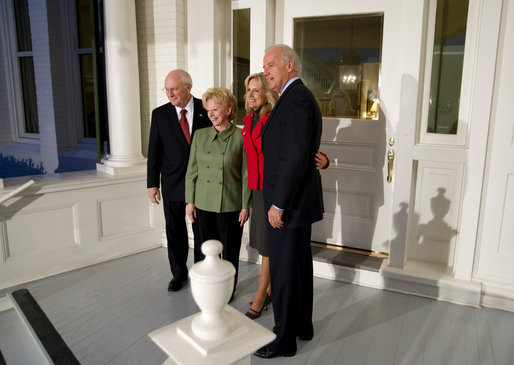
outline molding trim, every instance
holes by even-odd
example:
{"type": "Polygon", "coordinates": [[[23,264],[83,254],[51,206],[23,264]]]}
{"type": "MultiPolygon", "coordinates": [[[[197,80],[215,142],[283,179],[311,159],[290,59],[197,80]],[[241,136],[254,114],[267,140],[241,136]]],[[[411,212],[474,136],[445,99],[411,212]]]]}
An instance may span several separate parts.
{"type": "MultiPolygon", "coordinates": [[[[445,301],[457,304],[478,307],[484,306],[514,312],[514,290],[510,291],[503,289],[488,286],[486,290],[482,290],[482,283],[477,281],[469,281],[456,279],[447,274],[417,267],[417,268],[398,269],[387,265],[386,260],[378,272],[331,264],[326,262],[314,261],[313,266],[314,276],[325,278],[378,289],[387,290],[445,301]]],[[[243,243],[240,258],[240,260],[253,263],[257,263],[255,259],[250,258],[243,243]]]]}
{"type": "Polygon", "coordinates": [[[514,312],[514,288],[499,287],[490,285],[484,283],[482,291],[482,299],[481,306],[497,309],[514,312]]]}
{"type": "Polygon", "coordinates": [[[8,296],[2,296],[4,297],[0,297],[0,313],[7,310],[11,309],[14,307],[12,302],[11,301],[8,296]]]}
{"type": "Polygon", "coordinates": [[[439,273],[441,274],[433,275],[421,269],[417,273],[412,270],[405,270],[384,266],[381,270],[381,274],[384,279],[384,289],[446,301],[457,304],[466,305],[477,307],[481,307],[482,291],[482,284],[474,281],[468,281],[456,279],[447,274],[439,273]]]}

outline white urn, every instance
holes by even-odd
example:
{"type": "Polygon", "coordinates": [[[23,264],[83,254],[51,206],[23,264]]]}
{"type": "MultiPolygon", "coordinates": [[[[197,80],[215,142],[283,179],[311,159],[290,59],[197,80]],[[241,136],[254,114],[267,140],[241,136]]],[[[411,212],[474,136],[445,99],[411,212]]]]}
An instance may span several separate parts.
{"type": "Polygon", "coordinates": [[[235,268],[231,263],[225,260],[221,260],[219,256],[222,251],[222,243],[216,240],[208,240],[202,244],[202,252],[205,256],[204,260],[196,263],[191,268],[189,272],[193,297],[197,304],[201,310],[201,314],[195,317],[191,324],[194,335],[203,340],[217,340],[229,334],[234,328],[235,320],[225,312],[225,308],[232,294],[234,282],[235,268]]]}

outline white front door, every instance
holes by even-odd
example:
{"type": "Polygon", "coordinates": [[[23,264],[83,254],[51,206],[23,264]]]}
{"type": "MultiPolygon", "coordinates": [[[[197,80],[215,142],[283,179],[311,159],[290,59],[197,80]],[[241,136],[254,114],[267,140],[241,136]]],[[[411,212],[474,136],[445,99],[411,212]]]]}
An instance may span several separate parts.
{"type": "MultiPolygon", "coordinates": [[[[325,212],[324,220],[313,225],[312,241],[322,242],[373,251],[389,252],[393,232],[393,201],[406,201],[393,197],[397,190],[393,188],[398,179],[411,180],[412,159],[398,159],[398,145],[412,144],[412,135],[404,132],[414,124],[418,100],[419,56],[422,45],[422,29],[423,1],[393,1],[375,0],[363,1],[343,0],[313,1],[283,0],[283,25],[277,20],[277,43],[294,44],[294,23],[299,19],[336,16],[375,15],[383,16],[383,30],[379,80],[379,98],[380,104],[378,120],[348,118],[324,117],[321,151],[326,153],[331,161],[329,169],[321,172],[323,181],[325,212]],[[396,153],[392,171],[392,180],[388,183],[388,153],[396,153]]],[[[409,199],[409,193],[398,191],[409,199]]],[[[345,34],[333,34],[332,36],[345,36],[345,34]]],[[[334,103],[333,97],[328,103],[334,103]]]]}

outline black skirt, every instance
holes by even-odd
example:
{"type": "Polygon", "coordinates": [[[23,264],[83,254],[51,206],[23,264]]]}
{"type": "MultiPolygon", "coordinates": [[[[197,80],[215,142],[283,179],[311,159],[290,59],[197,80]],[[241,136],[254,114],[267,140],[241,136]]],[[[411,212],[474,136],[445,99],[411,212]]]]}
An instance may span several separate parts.
{"type": "Polygon", "coordinates": [[[262,190],[253,190],[253,205],[250,222],[249,242],[249,246],[257,250],[261,256],[269,256],[269,251],[267,243],[267,234],[268,230],[267,223],[267,212],[265,211],[262,190]]]}

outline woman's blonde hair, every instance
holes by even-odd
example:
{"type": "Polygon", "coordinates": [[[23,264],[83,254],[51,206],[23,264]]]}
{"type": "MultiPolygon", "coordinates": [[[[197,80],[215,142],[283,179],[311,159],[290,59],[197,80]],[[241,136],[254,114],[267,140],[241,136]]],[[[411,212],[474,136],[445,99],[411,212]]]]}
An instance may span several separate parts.
{"type": "Polygon", "coordinates": [[[237,101],[235,97],[229,89],[222,87],[213,87],[204,92],[202,99],[203,107],[207,110],[206,104],[209,99],[215,99],[218,103],[226,106],[231,108],[231,112],[229,116],[229,120],[234,120],[237,110],[237,101]]]}
{"type": "MultiPolygon", "coordinates": [[[[263,105],[260,111],[260,115],[266,115],[270,113],[276,103],[277,99],[278,99],[278,95],[276,91],[269,88],[267,81],[263,75],[263,73],[257,73],[249,75],[244,81],[245,86],[245,90],[248,89],[249,82],[254,79],[258,81],[259,87],[261,91],[264,95],[267,101],[266,105],[263,105]]],[[[251,110],[246,99],[246,92],[245,94],[245,110],[249,113],[251,110]]]]}

